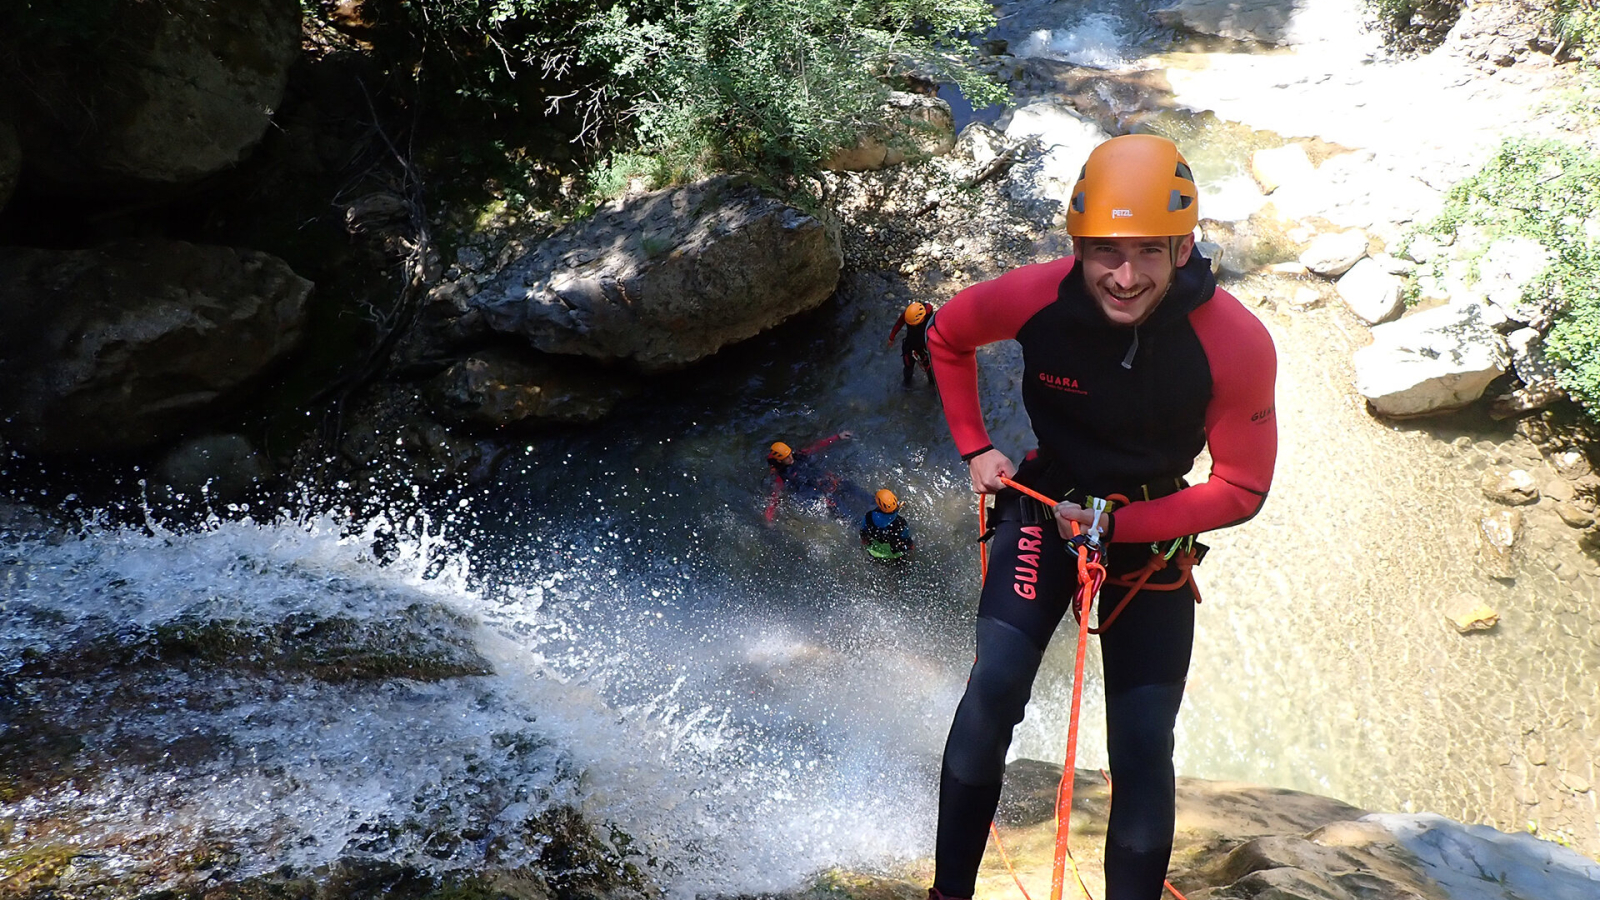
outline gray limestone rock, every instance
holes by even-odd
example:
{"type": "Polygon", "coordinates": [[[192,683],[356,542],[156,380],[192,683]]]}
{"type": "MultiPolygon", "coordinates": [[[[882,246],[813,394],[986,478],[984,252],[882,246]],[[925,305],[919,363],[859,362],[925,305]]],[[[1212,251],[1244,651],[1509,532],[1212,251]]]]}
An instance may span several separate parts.
{"type": "Polygon", "coordinates": [[[1402,283],[1399,278],[1386,272],[1372,259],[1360,259],[1337,281],[1337,292],[1352,312],[1369,324],[1383,323],[1401,314],[1403,310],[1402,283]]]}
{"type": "Polygon", "coordinates": [[[1433,308],[1372,329],[1373,343],[1356,351],[1354,358],[1357,388],[1379,414],[1399,417],[1421,415],[1462,407],[1477,400],[1491,381],[1504,372],[1507,361],[1503,338],[1483,322],[1479,305],[1462,304],[1433,308]]]}
{"type": "Polygon", "coordinates": [[[1009,174],[1005,190],[1017,201],[1038,206],[1067,203],[1090,150],[1110,137],[1100,126],[1080,115],[1069,106],[1054,101],[1040,100],[1016,109],[1005,126],[1005,136],[1012,143],[1030,142],[1041,150],[1017,164],[1009,174]]]}
{"type": "Polygon", "coordinates": [[[1236,41],[1281,46],[1297,46],[1316,43],[1330,37],[1330,32],[1356,31],[1361,21],[1361,7],[1351,0],[1334,0],[1328,3],[1308,0],[1178,0],[1169,6],[1152,10],[1151,15],[1164,25],[1197,34],[1217,36],[1236,41]]]}
{"type": "Polygon", "coordinates": [[[1299,261],[1310,271],[1318,275],[1330,278],[1343,275],[1367,255],[1369,236],[1360,229],[1352,229],[1344,231],[1323,233],[1316,236],[1299,256],[1299,261]]]}
{"type": "Polygon", "coordinates": [[[94,67],[62,65],[32,74],[29,90],[17,92],[19,133],[26,161],[50,179],[78,190],[134,188],[144,190],[188,184],[237,164],[264,134],[287,86],[289,68],[300,53],[300,7],[294,0],[239,0],[221,8],[211,0],[165,0],[161,3],[118,4],[115,41],[104,46],[94,67]]]}
{"type": "Polygon", "coordinates": [[[217,411],[227,398],[287,352],[300,337],[312,284],[294,273],[281,259],[256,251],[149,240],[120,242],[89,250],[66,251],[0,248],[0,409],[7,421],[1,427],[22,448],[42,452],[120,452],[146,447],[178,436],[196,415],[217,411]]]}
{"type": "Polygon", "coordinates": [[[1533,239],[1520,236],[1511,236],[1495,240],[1476,262],[1478,281],[1476,286],[1488,302],[1502,310],[1510,320],[1528,325],[1540,331],[1547,329],[1552,317],[1563,305],[1559,297],[1525,297],[1528,286],[1546,267],[1555,254],[1533,239]]]}
{"type": "Polygon", "coordinates": [[[824,302],[837,285],[843,259],[837,236],[822,220],[727,177],[718,178],[615,202],[532,247],[466,302],[493,332],[519,336],[540,351],[623,362],[647,373],[679,369],[824,302]]]}

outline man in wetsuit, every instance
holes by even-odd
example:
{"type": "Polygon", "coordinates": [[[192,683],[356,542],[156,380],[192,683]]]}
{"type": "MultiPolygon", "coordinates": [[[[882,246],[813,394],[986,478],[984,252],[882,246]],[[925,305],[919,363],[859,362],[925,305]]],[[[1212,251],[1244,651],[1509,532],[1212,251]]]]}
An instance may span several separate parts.
{"type": "Polygon", "coordinates": [[[914,551],[914,544],[907,521],[899,512],[900,504],[895,494],[886,488],[875,493],[874,505],[865,512],[859,524],[859,533],[862,544],[872,558],[887,561],[907,560],[914,551]]]}
{"type": "MultiPolygon", "coordinates": [[[[1063,544],[1071,523],[1090,525],[1089,498],[1121,494],[1131,501],[1101,519],[1110,577],[1140,569],[1158,544],[1243,522],[1259,511],[1270,485],[1276,452],[1274,347],[1264,326],[1235,298],[1217,287],[1208,262],[1194,250],[1197,191],[1189,167],[1172,142],[1146,134],[1110,139],[1092,151],[1073,191],[1066,218],[1075,256],[1027,266],[962,291],[938,312],[928,338],[949,426],[977,492],[995,495],[996,532],[976,620],[977,654],[964,696],[955,712],[943,759],[933,900],[971,897],[1015,725],[1021,720],[1042,655],[1077,590],[1075,561],[1063,544]],[[1019,465],[990,443],[979,406],[975,349],[999,340],[1017,340],[1024,354],[1022,396],[1038,445],[1019,465]],[[1214,460],[1208,480],[1190,487],[1182,480],[1204,446],[1214,460]],[[1053,511],[1001,484],[1004,476],[1060,501],[1053,511]]],[[[1105,848],[1106,900],[1156,900],[1162,891],[1174,829],[1174,729],[1192,649],[1196,599],[1191,587],[1141,591],[1102,635],[1109,761],[1114,787],[1105,848]]],[[[1106,583],[1096,610],[1114,609],[1128,588],[1106,583]]],[[[1178,580],[1170,568],[1150,581],[1178,580]]]]}
{"type": "Polygon", "coordinates": [[[895,337],[904,326],[907,334],[902,344],[901,353],[903,365],[903,386],[910,388],[914,365],[921,365],[931,385],[935,380],[928,352],[927,335],[927,321],[935,309],[932,305],[915,300],[908,305],[892,329],[888,339],[888,346],[892,347],[895,337]]]}
{"type": "Polygon", "coordinates": [[[864,490],[824,468],[814,457],[841,440],[850,440],[854,434],[850,431],[842,431],[796,451],[782,441],[771,444],[767,457],[773,484],[765,514],[768,524],[775,520],[779,504],[786,493],[800,501],[821,500],[835,517],[847,519],[852,517],[858,501],[866,495],[864,490]]]}

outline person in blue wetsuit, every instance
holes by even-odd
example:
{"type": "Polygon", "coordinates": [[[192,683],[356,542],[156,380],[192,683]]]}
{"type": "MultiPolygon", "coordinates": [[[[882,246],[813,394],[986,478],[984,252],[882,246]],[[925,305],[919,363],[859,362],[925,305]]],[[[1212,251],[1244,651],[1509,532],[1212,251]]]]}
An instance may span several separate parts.
{"type": "Polygon", "coordinates": [[[799,450],[794,450],[784,442],[775,442],[770,446],[767,458],[773,483],[765,515],[768,524],[775,520],[779,504],[786,494],[799,501],[821,501],[835,518],[853,519],[853,511],[871,499],[864,490],[823,467],[817,456],[839,441],[852,439],[851,431],[842,431],[799,450]]]}
{"type": "Polygon", "coordinates": [[[876,492],[874,505],[865,512],[859,524],[860,539],[868,554],[875,559],[888,561],[909,560],[915,548],[909,525],[899,511],[900,504],[895,494],[886,488],[876,492]]]}

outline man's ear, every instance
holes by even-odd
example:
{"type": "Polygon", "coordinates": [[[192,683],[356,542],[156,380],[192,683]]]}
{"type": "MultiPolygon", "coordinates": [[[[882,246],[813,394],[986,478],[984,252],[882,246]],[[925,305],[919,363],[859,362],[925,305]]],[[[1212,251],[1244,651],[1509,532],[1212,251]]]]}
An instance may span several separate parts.
{"type": "Polygon", "coordinates": [[[1194,248],[1195,241],[1192,233],[1183,237],[1178,243],[1174,259],[1176,267],[1180,268],[1186,265],[1189,260],[1194,248]]]}

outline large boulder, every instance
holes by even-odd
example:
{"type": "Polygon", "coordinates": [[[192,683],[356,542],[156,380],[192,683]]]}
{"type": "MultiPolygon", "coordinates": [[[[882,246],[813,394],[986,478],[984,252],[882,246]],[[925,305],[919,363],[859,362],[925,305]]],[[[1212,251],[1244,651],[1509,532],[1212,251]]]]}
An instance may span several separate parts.
{"type": "Polygon", "coordinates": [[[718,178],[610,203],[594,216],[563,229],[512,263],[466,303],[492,331],[520,336],[540,351],[627,363],[647,373],[681,368],[821,304],[835,289],[843,261],[838,235],[818,218],[728,177],[718,178]]]}
{"type": "Polygon", "coordinates": [[[1509,360],[1504,338],[1487,323],[1479,304],[1453,304],[1426,310],[1372,329],[1373,343],[1356,351],[1354,359],[1357,388],[1379,414],[1397,417],[1423,415],[1459,408],[1476,401],[1495,378],[1504,373],[1509,360]]]}
{"type": "Polygon", "coordinates": [[[28,89],[12,92],[18,105],[16,122],[27,162],[50,180],[77,190],[160,187],[187,184],[236,164],[262,137],[285,91],[289,69],[300,50],[300,8],[296,0],[165,0],[161,3],[118,3],[110,27],[116,38],[94,47],[92,61],[74,54],[28,63],[28,89]]]}
{"type": "Polygon", "coordinates": [[[1402,290],[1403,284],[1400,278],[1385,271],[1377,261],[1369,258],[1361,258],[1340,277],[1336,285],[1337,292],[1352,312],[1369,324],[1385,322],[1399,315],[1404,308],[1402,290]]]}
{"type": "MultiPolygon", "coordinates": [[[[1176,780],[1173,852],[1168,875],[1174,887],[1193,900],[1500,900],[1591,900],[1600,865],[1576,852],[1526,833],[1505,833],[1482,825],[1467,825],[1432,814],[1370,814],[1335,800],[1285,789],[1181,777],[1176,780]],[[1480,872],[1495,873],[1486,883],[1480,872]]],[[[1050,884],[1053,869],[1056,831],[1055,803],[1061,767],[1021,758],[1009,764],[994,824],[1009,856],[1003,866],[993,853],[979,872],[978,895],[1015,894],[1015,884],[1050,884]]],[[[1112,791],[1101,773],[1080,769],[1074,773],[1072,823],[1074,868],[1091,896],[1104,896],[1102,840],[1112,791]]],[[[915,900],[926,885],[879,881],[871,890],[827,891],[846,900],[915,900]]]]}
{"type": "Polygon", "coordinates": [[[1478,278],[1476,287],[1488,302],[1502,310],[1508,318],[1542,331],[1548,328],[1554,316],[1562,308],[1562,297],[1546,295],[1526,297],[1528,287],[1538,278],[1557,255],[1535,239],[1513,234],[1494,241],[1476,262],[1478,278]]]}
{"type": "Polygon", "coordinates": [[[1359,261],[1367,255],[1369,242],[1367,234],[1359,228],[1344,231],[1323,233],[1316,236],[1299,256],[1299,262],[1314,274],[1325,277],[1337,277],[1347,272],[1359,261]]]}
{"type": "Polygon", "coordinates": [[[1063,212],[1087,157],[1092,149],[1111,137],[1099,125],[1062,103],[1040,99],[1012,111],[1004,131],[1008,142],[1014,145],[1029,144],[1039,149],[1036,154],[1029,154],[1010,171],[1005,190],[1017,201],[1035,206],[1060,204],[1063,212]]]}
{"type": "Polygon", "coordinates": [[[954,117],[950,105],[944,100],[933,96],[895,91],[890,93],[882,109],[882,120],[878,125],[861,136],[856,145],[839,150],[823,163],[823,168],[835,171],[869,171],[897,165],[910,159],[918,159],[947,154],[955,145],[954,117]]]}
{"type": "Polygon", "coordinates": [[[22,448],[42,452],[106,453],[143,448],[176,437],[195,415],[214,410],[219,401],[260,374],[291,347],[299,337],[312,284],[294,273],[285,262],[262,252],[154,240],[122,242],[75,252],[0,247],[0,428],[22,448]]]}

